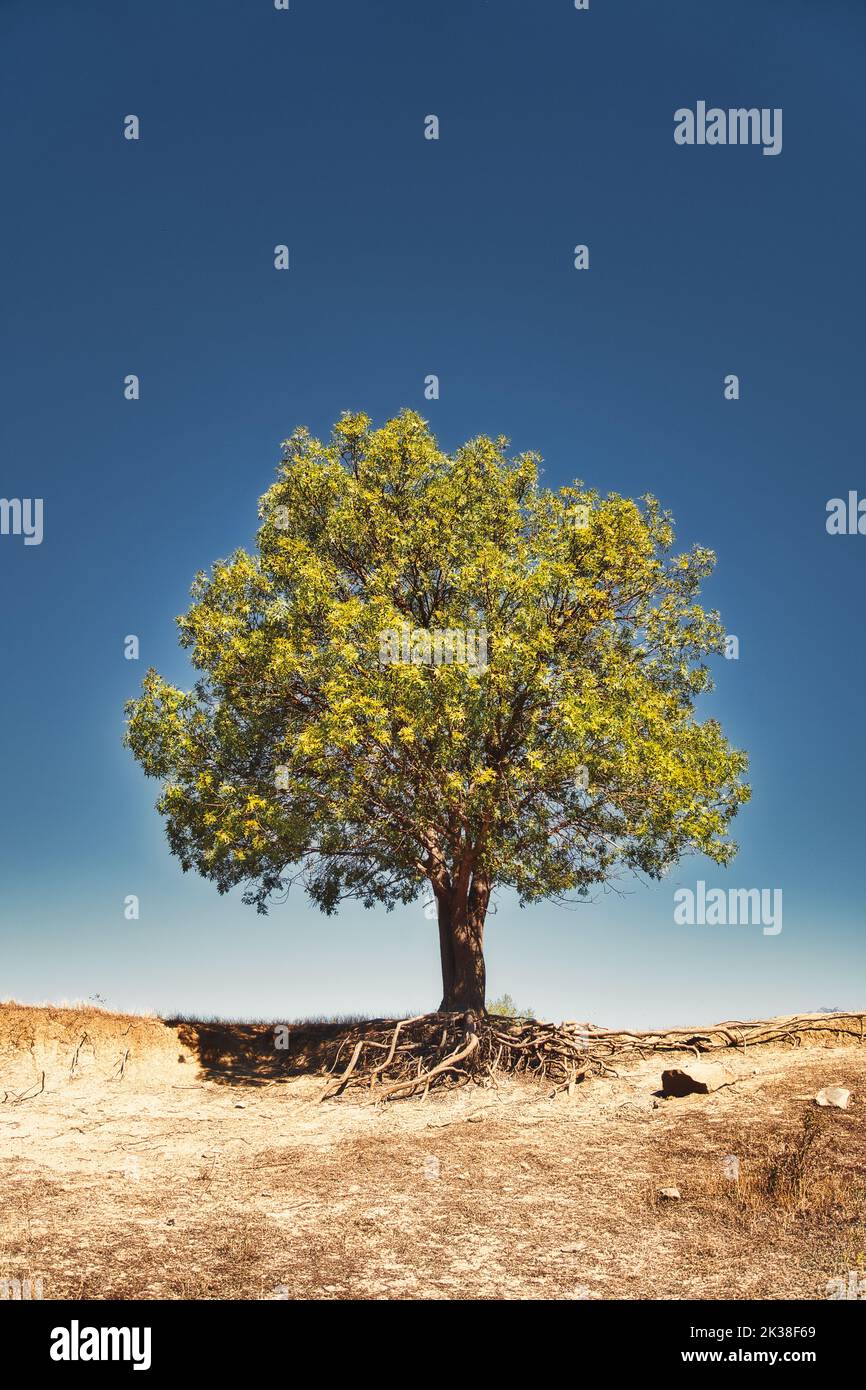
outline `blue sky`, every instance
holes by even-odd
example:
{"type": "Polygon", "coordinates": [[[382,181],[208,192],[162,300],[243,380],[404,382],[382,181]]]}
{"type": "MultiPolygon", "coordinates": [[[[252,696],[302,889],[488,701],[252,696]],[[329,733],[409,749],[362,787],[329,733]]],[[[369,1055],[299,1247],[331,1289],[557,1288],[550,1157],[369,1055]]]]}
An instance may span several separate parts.
{"type": "Polygon", "coordinates": [[[182,684],[190,675],[173,626],[195,572],[253,538],[257,499],[272,479],[281,441],[300,423],[323,435],[343,409],[365,409],[378,423],[407,405],[421,410],[447,449],[483,431],[541,451],[551,486],[579,477],[603,491],[655,492],[677,517],[679,542],[714,547],[719,563],[705,596],[740,640],[740,660],[716,662],[718,688],[705,707],[752,756],[753,801],[735,822],[741,853],[728,871],[689,859],[658,886],[631,882],[574,911],[502,901],[487,927],[488,985],[547,1015],[642,1027],[866,1002],[863,889],[863,536],[827,536],[826,501],[866,487],[863,438],[864,8],[859,2],[593,0],[585,13],[567,1],[295,1],[282,13],[265,0],[213,0],[207,5],[7,2],[0,9],[4,292],[0,496],[44,498],[45,536],[40,547],[0,535],[0,995],[32,1000],[102,997],[116,1007],[272,1016],[427,1008],[439,1001],[437,932],[420,907],[322,917],[298,896],[266,918],[178,870],[153,807],[156,792],[121,746],[123,705],[150,664],[182,684]],[[673,111],[697,104],[783,108],[783,151],[676,146],[673,111]],[[784,891],[784,930],[675,925],[673,892],[696,883],[784,891]],[[289,244],[291,270],[273,270],[274,244],[289,244]],[[140,636],[141,661],[123,660],[125,634],[140,636]],[[141,400],[123,400],[126,374],[140,375],[141,400]],[[574,244],[590,246],[590,270],[574,271],[574,244]],[[141,118],[140,141],[122,138],[127,113],[141,118]],[[725,374],[740,376],[740,400],[723,399],[725,374]],[[440,400],[423,400],[427,374],[440,375],[440,400]],[[140,920],[124,920],[125,895],[140,896],[140,920]],[[440,117],[439,142],[422,138],[428,113],[440,117]]]}

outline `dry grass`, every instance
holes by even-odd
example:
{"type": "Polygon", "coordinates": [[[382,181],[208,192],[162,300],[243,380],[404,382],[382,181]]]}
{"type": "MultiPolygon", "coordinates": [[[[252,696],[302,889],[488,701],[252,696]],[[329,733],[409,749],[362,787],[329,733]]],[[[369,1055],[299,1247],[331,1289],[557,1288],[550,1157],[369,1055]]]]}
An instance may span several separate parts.
{"type": "Polygon", "coordinates": [[[743,1176],[735,1186],[737,1203],[753,1212],[772,1211],[785,1220],[800,1217],[821,1220],[862,1214],[866,1188],[862,1174],[853,1174],[843,1164],[843,1157],[832,1142],[848,1131],[837,1116],[831,1120],[826,1111],[811,1109],[804,1112],[800,1126],[791,1136],[780,1140],[774,1136],[767,1136],[746,1165],[743,1176]]]}
{"type": "MultiPolygon", "coordinates": [[[[715,1137],[723,1139],[730,1151],[719,1159],[716,1152],[710,1165],[704,1158],[686,1180],[682,1195],[700,1206],[717,1221],[733,1223],[752,1235],[770,1223],[780,1228],[796,1227],[801,1231],[848,1233],[861,1240],[866,1218],[866,1167],[863,1163],[862,1121],[858,1118],[816,1108],[804,1109],[797,1126],[789,1130],[776,1127],[757,1136],[744,1126],[715,1137]]],[[[666,1203],[656,1187],[647,1186],[647,1200],[655,1209],[666,1203]]]]}
{"type": "Polygon", "coordinates": [[[473,1087],[389,1107],[364,1106],[349,1098],[321,1106],[322,1081],[315,1069],[332,1054],[333,1034],[325,1024],[309,1025],[288,1055],[275,1056],[266,1026],[177,1023],[92,1012],[0,1007],[0,1090],[20,1094],[44,1070],[46,1088],[29,1099],[0,1104],[0,1278],[43,1278],[45,1297],[146,1298],[486,1299],[825,1298],[827,1280],[862,1265],[866,1139],[866,1047],[761,1047],[733,1059],[738,1082],[717,1093],[664,1100],[657,1095],[664,1058],[636,1058],[614,1078],[592,1078],[555,1100],[532,1082],[506,1081],[489,1090],[473,1087]],[[843,1084],[855,1094],[850,1110],[817,1112],[810,1099],[821,1086],[843,1084]],[[660,1203],[655,1194],[662,1185],[677,1185],[682,1200],[660,1203]],[[725,1177],[724,1159],[739,1157],[739,1182],[725,1177]],[[122,1076],[116,1061],[130,1053],[122,1076]]]}

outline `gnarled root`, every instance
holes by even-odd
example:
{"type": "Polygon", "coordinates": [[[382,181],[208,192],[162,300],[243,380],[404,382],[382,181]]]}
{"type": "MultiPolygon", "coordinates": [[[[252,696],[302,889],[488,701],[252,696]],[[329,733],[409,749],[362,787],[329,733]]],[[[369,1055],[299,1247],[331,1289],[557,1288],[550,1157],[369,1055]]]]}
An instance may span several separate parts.
{"type": "Polygon", "coordinates": [[[339,1097],[352,1087],[370,1090],[370,1103],[427,1094],[432,1087],[467,1084],[496,1085],[497,1073],[529,1076],[545,1082],[552,1097],[564,1091],[570,1095],[586,1075],[617,1076],[613,1063],[659,1053],[689,1052],[694,1055],[727,1049],[741,1049],[760,1044],[800,1044],[804,1039],[837,1041],[844,1038],[864,1042],[864,1013],[805,1015],[761,1021],[729,1021],[703,1030],[685,1029],[651,1032],[613,1031],[573,1022],[557,1024],[528,1019],[488,1015],[480,1019],[471,1013],[434,1013],[401,1020],[378,1020],[351,1027],[338,1048],[321,1100],[339,1097]],[[349,1057],[341,1071],[336,1071],[344,1057],[349,1057]]]}

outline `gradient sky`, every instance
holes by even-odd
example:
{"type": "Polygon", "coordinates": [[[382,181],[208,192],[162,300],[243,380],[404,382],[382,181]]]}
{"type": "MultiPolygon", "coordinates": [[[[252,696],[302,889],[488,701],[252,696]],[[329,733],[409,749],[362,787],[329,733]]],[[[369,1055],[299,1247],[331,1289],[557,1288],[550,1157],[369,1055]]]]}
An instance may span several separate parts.
{"type": "Polygon", "coordinates": [[[716,660],[717,690],[703,705],[751,755],[752,802],[734,824],[742,852],[728,871],[691,858],[657,886],[634,881],[573,910],[501,900],[487,927],[488,986],[545,1015],[640,1027],[866,1004],[864,929],[864,536],[827,536],[826,500],[866,486],[863,431],[866,8],[860,0],[596,0],[582,13],[568,0],[293,0],[286,14],[266,0],[4,3],[0,7],[4,294],[0,496],[45,498],[44,544],[0,535],[0,996],[32,1001],[101,997],[114,1007],[285,1018],[313,1013],[421,1011],[439,1001],[437,931],[420,906],[322,917],[297,894],[266,918],[178,869],[153,806],[157,791],[121,746],[123,708],[150,664],[181,684],[190,676],[174,630],[195,571],[249,542],[284,439],[300,423],[323,435],[343,409],[364,409],[379,423],[406,405],[421,410],[447,450],[483,431],[541,451],[551,486],[580,478],[604,491],[655,492],[677,517],[679,543],[714,547],[719,566],[704,595],[740,640],[740,661],[716,660]],[[697,104],[783,108],[783,153],[674,145],[673,112],[697,104]],[[672,893],[703,878],[710,886],[782,889],[784,928],[676,926],[672,893]],[[590,271],[573,270],[574,244],[590,245],[590,271]],[[125,374],[141,376],[141,400],[123,400],[125,374]],[[123,660],[125,634],[140,636],[141,661],[123,660]],[[725,374],[740,375],[741,400],[723,400],[725,374]],[[273,270],[274,245],[290,246],[291,270],[273,270]],[[126,114],[141,117],[141,140],[122,139],[126,114]],[[426,374],[440,375],[441,400],[423,400],[426,374]],[[427,113],[440,116],[440,141],[422,138],[427,113]],[[124,920],[125,895],[141,897],[140,921],[124,920]]]}

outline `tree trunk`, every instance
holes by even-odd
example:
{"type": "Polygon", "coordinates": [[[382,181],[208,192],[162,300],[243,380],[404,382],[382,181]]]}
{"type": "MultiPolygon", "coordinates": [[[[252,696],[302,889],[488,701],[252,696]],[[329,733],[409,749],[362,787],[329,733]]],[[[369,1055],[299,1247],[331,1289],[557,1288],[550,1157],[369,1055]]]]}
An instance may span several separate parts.
{"type": "Polygon", "coordinates": [[[439,1012],[464,1012],[470,1010],[481,1016],[485,1011],[486,974],[483,950],[483,931],[489,893],[486,883],[475,880],[467,893],[456,890],[450,893],[437,894],[439,935],[443,990],[439,1012]]]}

